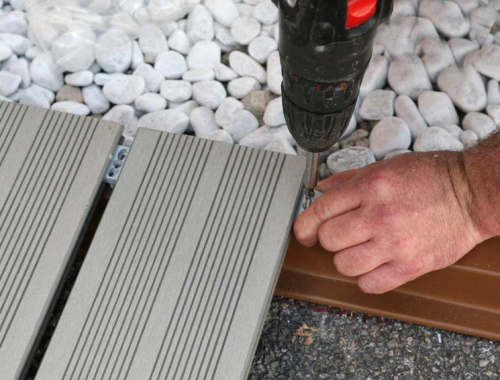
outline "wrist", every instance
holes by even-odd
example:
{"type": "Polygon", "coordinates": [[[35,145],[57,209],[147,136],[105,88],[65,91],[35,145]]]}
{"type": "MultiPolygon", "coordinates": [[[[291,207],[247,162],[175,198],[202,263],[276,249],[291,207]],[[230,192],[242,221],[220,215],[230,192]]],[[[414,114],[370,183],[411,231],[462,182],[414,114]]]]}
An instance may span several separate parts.
{"type": "MultiPolygon", "coordinates": [[[[464,184],[464,193],[465,205],[476,229],[483,240],[500,235],[500,153],[500,144],[493,143],[495,136],[493,136],[465,152],[460,152],[459,165],[464,184]]],[[[500,134],[498,139],[500,143],[500,134]]]]}

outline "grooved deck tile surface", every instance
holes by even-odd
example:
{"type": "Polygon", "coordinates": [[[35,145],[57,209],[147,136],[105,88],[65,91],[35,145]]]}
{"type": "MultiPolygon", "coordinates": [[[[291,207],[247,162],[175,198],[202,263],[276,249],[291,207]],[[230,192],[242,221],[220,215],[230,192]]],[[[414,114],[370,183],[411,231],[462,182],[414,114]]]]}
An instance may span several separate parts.
{"type": "Polygon", "coordinates": [[[107,122],[0,101],[0,378],[5,379],[16,379],[21,376],[70,259],[96,196],[109,160],[121,133],[121,127],[107,122]]]}
{"type": "Polygon", "coordinates": [[[295,203],[298,199],[305,162],[299,157],[144,129],[140,129],[127,161],[36,379],[202,379],[233,380],[246,378],[288,243],[295,203]]]}

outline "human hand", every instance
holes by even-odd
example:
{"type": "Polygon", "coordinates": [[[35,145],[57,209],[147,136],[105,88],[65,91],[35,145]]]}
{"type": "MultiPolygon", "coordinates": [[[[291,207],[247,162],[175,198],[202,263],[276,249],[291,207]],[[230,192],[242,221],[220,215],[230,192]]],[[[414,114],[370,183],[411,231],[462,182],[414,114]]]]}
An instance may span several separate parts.
{"type": "Polygon", "coordinates": [[[357,277],[358,285],[364,292],[380,294],[391,290],[428,272],[446,267],[456,262],[474,247],[488,237],[477,226],[472,211],[471,191],[462,164],[462,152],[431,152],[407,154],[372,164],[366,167],[337,174],[319,183],[317,190],[326,193],[299,216],[294,227],[295,234],[299,242],[310,247],[319,242],[328,251],[335,252],[333,262],[341,274],[351,277],[357,277]]]}

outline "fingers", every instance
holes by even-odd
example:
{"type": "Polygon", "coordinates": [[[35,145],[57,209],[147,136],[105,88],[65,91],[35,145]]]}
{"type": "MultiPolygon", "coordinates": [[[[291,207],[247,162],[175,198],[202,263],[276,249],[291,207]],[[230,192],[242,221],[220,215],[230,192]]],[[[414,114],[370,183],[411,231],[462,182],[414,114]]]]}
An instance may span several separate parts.
{"type": "Polygon", "coordinates": [[[361,169],[351,169],[353,170],[348,170],[340,173],[334,174],[327,178],[319,182],[316,188],[316,190],[324,193],[328,191],[333,187],[337,185],[341,184],[349,180],[360,172],[361,169]]]}
{"type": "Polygon", "coordinates": [[[362,211],[358,207],[358,209],[351,211],[329,220],[322,224],[318,233],[318,239],[323,248],[332,252],[338,252],[358,245],[367,242],[372,236],[372,227],[366,225],[365,220],[362,216],[362,211]]]}
{"type": "Polygon", "coordinates": [[[318,199],[298,217],[295,223],[294,231],[298,241],[302,244],[309,247],[315,245],[318,240],[318,232],[323,223],[333,218],[359,207],[361,202],[361,198],[359,190],[348,182],[347,184],[338,185],[332,188],[328,192],[318,199]]]}
{"type": "Polygon", "coordinates": [[[416,262],[405,264],[398,264],[392,263],[384,264],[374,270],[359,277],[358,278],[358,285],[364,293],[381,294],[390,291],[430,271],[431,269],[424,266],[422,261],[414,261],[416,262]]]}
{"type": "Polygon", "coordinates": [[[357,277],[369,273],[390,260],[390,252],[385,251],[381,251],[373,241],[371,241],[349,248],[335,254],[333,259],[335,267],[340,274],[350,277],[357,277]]]}

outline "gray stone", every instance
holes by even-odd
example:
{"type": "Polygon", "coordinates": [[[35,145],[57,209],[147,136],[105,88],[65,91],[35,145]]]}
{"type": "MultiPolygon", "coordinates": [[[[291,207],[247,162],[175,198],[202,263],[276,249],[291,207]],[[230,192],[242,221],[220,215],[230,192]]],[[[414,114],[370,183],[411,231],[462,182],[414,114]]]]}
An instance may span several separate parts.
{"type": "Polygon", "coordinates": [[[297,155],[297,153],[291,144],[286,140],[277,139],[268,143],[263,149],[268,150],[286,154],[293,155],[297,155]]]}
{"type": "Polygon", "coordinates": [[[138,122],[134,108],[130,106],[126,105],[120,105],[112,108],[103,116],[103,120],[105,120],[113,122],[123,126],[124,128],[123,134],[126,136],[135,137],[137,132],[138,122]]]}
{"type": "Polygon", "coordinates": [[[82,92],[80,88],[67,85],[65,85],[57,92],[56,97],[56,101],[59,102],[63,102],[67,101],[79,103],[83,103],[83,99],[82,92]]]}
{"type": "Polygon", "coordinates": [[[191,42],[185,32],[181,30],[175,30],[170,36],[168,40],[168,44],[170,49],[174,50],[182,54],[187,55],[191,48],[191,42]]]}
{"type": "Polygon", "coordinates": [[[110,109],[110,104],[102,92],[101,88],[95,85],[90,85],[82,89],[82,94],[84,102],[89,108],[92,114],[103,114],[110,109]]]}
{"type": "Polygon", "coordinates": [[[425,91],[418,97],[418,107],[421,114],[427,123],[429,125],[434,126],[455,124],[459,124],[459,118],[456,110],[450,97],[445,93],[433,91],[425,91]]]}
{"type": "Polygon", "coordinates": [[[483,46],[481,50],[474,52],[469,55],[471,57],[470,61],[474,66],[478,72],[490,78],[500,81],[500,46],[492,44],[483,46]]]}
{"type": "Polygon", "coordinates": [[[261,89],[261,85],[255,78],[251,77],[240,77],[229,82],[227,88],[230,95],[238,99],[240,99],[244,97],[252,91],[261,89]]]}
{"type": "Polygon", "coordinates": [[[424,38],[417,48],[417,54],[421,55],[423,61],[425,65],[428,75],[432,82],[435,82],[440,72],[449,66],[455,65],[455,62],[453,54],[449,46],[446,41],[442,41],[434,38],[424,38]]]}
{"type": "Polygon", "coordinates": [[[161,88],[161,95],[166,99],[171,102],[183,102],[189,100],[191,97],[193,92],[191,83],[183,80],[167,80],[162,83],[161,88]]]}
{"type": "Polygon", "coordinates": [[[158,94],[152,93],[143,94],[136,98],[134,102],[135,106],[137,110],[142,112],[149,113],[160,111],[166,109],[167,105],[167,100],[158,94]]]}
{"type": "Polygon", "coordinates": [[[221,63],[221,49],[215,42],[211,41],[201,41],[196,43],[191,49],[187,57],[187,63],[190,69],[194,69],[205,68],[212,69],[216,66],[221,63]]]}
{"type": "Polygon", "coordinates": [[[493,79],[492,79],[488,81],[487,91],[488,103],[489,104],[495,105],[500,104],[500,85],[498,81],[493,79]]]}
{"type": "Polygon", "coordinates": [[[276,5],[270,0],[264,0],[257,4],[253,10],[253,14],[255,18],[265,25],[270,25],[275,24],[278,20],[278,9],[276,5]]]}
{"type": "Polygon", "coordinates": [[[99,86],[103,86],[112,79],[121,75],[124,75],[120,73],[110,74],[100,73],[96,73],[94,76],[94,83],[99,86]]]}
{"type": "Polygon", "coordinates": [[[95,47],[96,37],[93,31],[89,28],[78,28],[65,33],[52,42],[51,49],[52,56],[57,65],[64,71],[75,72],[89,69],[96,59],[96,54],[95,47]]]}
{"type": "Polygon", "coordinates": [[[81,71],[66,75],[65,80],[66,84],[73,86],[83,87],[88,86],[92,84],[94,80],[94,76],[93,72],[86,70],[85,71],[81,71]]]}
{"type": "Polygon", "coordinates": [[[108,73],[123,73],[128,70],[132,62],[133,48],[132,41],[126,33],[116,30],[111,30],[103,33],[97,40],[96,53],[96,58],[97,62],[104,71],[108,73]]]}
{"type": "Polygon", "coordinates": [[[237,78],[238,76],[233,70],[224,64],[221,63],[217,65],[214,68],[215,79],[222,82],[227,82],[237,78]]]}
{"type": "Polygon", "coordinates": [[[206,106],[212,109],[217,109],[221,103],[223,99],[227,97],[227,92],[221,83],[216,81],[204,81],[200,82],[193,83],[193,99],[203,106],[206,106]]]}
{"type": "Polygon", "coordinates": [[[4,71],[0,71],[0,95],[5,96],[9,96],[13,94],[17,91],[20,86],[23,78],[19,75],[4,71]]]}
{"type": "Polygon", "coordinates": [[[215,20],[223,26],[230,27],[235,20],[241,15],[234,1],[230,0],[206,0],[204,4],[211,13],[215,20]]]}
{"type": "Polygon", "coordinates": [[[270,101],[267,106],[263,118],[264,122],[267,126],[274,127],[280,126],[286,124],[283,108],[282,97],[278,97],[270,101]]]}
{"type": "Polygon", "coordinates": [[[262,84],[266,83],[266,72],[262,66],[256,61],[245,53],[238,51],[232,51],[229,56],[229,63],[231,68],[239,75],[243,77],[247,76],[252,77],[258,80],[262,84]]]}
{"type": "Polygon", "coordinates": [[[417,138],[413,146],[413,150],[416,152],[439,151],[443,150],[454,151],[463,150],[463,144],[444,129],[439,127],[432,127],[428,128],[421,133],[417,138]]]}
{"type": "Polygon", "coordinates": [[[347,133],[345,137],[342,137],[339,143],[339,144],[341,148],[345,148],[355,146],[357,142],[368,137],[369,136],[369,132],[365,130],[359,129],[348,134],[347,133]]]}
{"type": "Polygon", "coordinates": [[[177,110],[173,109],[166,110],[150,113],[143,116],[139,119],[139,128],[146,128],[153,129],[161,131],[173,133],[177,133],[181,134],[185,132],[188,127],[189,121],[189,117],[183,113],[177,110]]]}
{"type": "Polygon", "coordinates": [[[199,69],[193,69],[189,70],[185,73],[184,74],[182,78],[185,81],[187,81],[192,83],[202,81],[209,81],[215,79],[215,74],[213,69],[209,68],[201,68],[199,69]]]}
{"type": "Polygon", "coordinates": [[[103,88],[103,95],[112,103],[119,105],[131,104],[138,96],[142,94],[145,89],[145,82],[142,77],[134,75],[120,75],[115,77],[105,84],[103,88]]]}
{"type": "Polygon", "coordinates": [[[255,90],[257,91],[252,91],[245,96],[242,100],[244,107],[258,118],[262,118],[264,114],[267,105],[271,99],[271,98],[268,92],[259,90],[255,90]]]}
{"type": "Polygon", "coordinates": [[[217,130],[209,133],[206,138],[210,140],[212,140],[226,143],[233,144],[233,141],[231,136],[227,131],[223,130],[217,130]]]}
{"type": "Polygon", "coordinates": [[[157,56],[161,53],[168,50],[168,46],[166,37],[164,33],[157,25],[153,24],[149,24],[147,25],[143,25],[140,29],[138,42],[141,49],[144,55],[144,60],[148,63],[154,63],[157,56]]]}
{"type": "Polygon", "coordinates": [[[188,68],[185,58],[179,53],[174,51],[167,51],[169,52],[164,52],[158,55],[155,62],[155,70],[162,74],[165,78],[170,79],[177,79],[181,78],[188,68]]]}
{"type": "Polygon", "coordinates": [[[11,57],[13,53],[11,48],[2,42],[0,40],[0,61],[4,61],[11,57]]]}
{"type": "Polygon", "coordinates": [[[466,149],[470,148],[475,145],[476,145],[479,140],[478,136],[475,132],[471,130],[468,130],[463,132],[460,139],[466,149]]]}
{"type": "Polygon", "coordinates": [[[232,97],[227,97],[221,102],[215,114],[215,120],[217,124],[221,127],[225,129],[230,125],[232,119],[237,112],[244,109],[244,104],[232,97]]]}
{"type": "Polygon", "coordinates": [[[219,130],[219,126],[217,124],[215,120],[215,114],[210,108],[206,107],[196,107],[190,114],[190,122],[194,131],[196,136],[202,138],[207,138],[211,132],[219,130]]]}
{"type": "Polygon", "coordinates": [[[48,109],[52,103],[40,88],[32,86],[24,90],[21,95],[19,102],[21,104],[44,108],[48,109]]]}
{"type": "MultiPolygon", "coordinates": [[[[375,90],[383,88],[387,82],[387,78],[389,66],[389,60],[385,56],[377,55],[373,55],[364,76],[360,89],[360,96],[363,98],[375,90]]],[[[281,90],[281,69],[280,71],[280,92],[281,90]]],[[[276,57],[279,61],[279,52],[276,57]]]]}
{"type": "Polygon", "coordinates": [[[187,20],[186,33],[192,43],[196,43],[204,40],[211,41],[214,37],[214,23],[212,15],[204,5],[198,3],[190,13],[187,20]]]}
{"type": "Polygon", "coordinates": [[[233,37],[236,42],[242,45],[247,45],[255,38],[260,34],[261,30],[261,24],[255,17],[244,15],[239,17],[232,23],[231,28],[231,33],[233,37]]]}
{"type": "Polygon", "coordinates": [[[236,42],[233,37],[229,28],[222,25],[216,22],[214,26],[215,30],[215,34],[216,42],[217,42],[221,44],[228,49],[224,49],[225,53],[230,51],[235,47],[236,43],[236,42]]]}
{"type": "Polygon", "coordinates": [[[28,24],[26,18],[25,13],[20,11],[13,11],[11,12],[4,12],[0,14],[0,33],[10,33],[14,34],[23,35],[23,36],[27,34],[28,24]]]}
{"type": "Polygon", "coordinates": [[[138,76],[144,79],[146,86],[147,90],[151,92],[157,93],[160,91],[160,87],[165,78],[161,73],[157,71],[149,64],[143,63],[137,67],[133,74],[133,75],[138,76]]]}
{"type": "Polygon", "coordinates": [[[29,66],[29,62],[25,59],[24,58],[20,58],[14,62],[9,65],[8,70],[10,73],[15,74],[21,76],[22,80],[21,84],[21,88],[26,88],[30,86],[31,84],[31,78],[29,66]]]}
{"type": "Polygon", "coordinates": [[[438,78],[438,85],[440,89],[448,94],[458,108],[465,112],[479,111],[485,108],[487,104],[487,96],[485,86],[480,74],[470,65],[465,65],[461,68],[455,66],[451,66],[441,72],[438,78]]]}
{"type": "Polygon", "coordinates": [[[384,158],[384,160],[386,159],[390,159],[394,157],[400,156],[400,155],[408,153],[412,153],[412,151],[411,150],[407,150],[403,149],[404,150],[399,150],[393,151],[387,154],[384,158]]]}
{"type": "Polygon", "coordinates": [[[475,132],[481,140],[487,137],[493,133],[498,129],[498,125],[487,115],[482,113],[475,112],[471,112],[466,115],[462,121],[462,125],[464,130],[471,130],[475,132]]]}
{"type": "Polygon", "coordinates": [[[348,136],[354,132],[357,126],[357,123],[356,118],[353,114],[346,129],[343,133],[341,137],[342,138],[344,138],[348,136]]]}
{"type": "Polygon", "coordinates": [[[383,119],[375,125],[369,137],[370,147],[377,159],[381,159],[386,156],[389,152],[403,149],[407,149],[411,146],[412,139],[410,130],[402,118],[394,117],[389,117],[383,119]]]}
{"type": "Polygon", "coordinates": [[[248,50],[249,55],[253,58],[258,62],[262,64],[266,63],[270,54],[274,51],[277,51],[278,47],[277,41],[273,38],[265,36],[259,36],[252,41],[249,45],[248,50]]]}
{"type": "Polygon", "coordinates": [[[343,149],[333,153],[329,156],[327,160],[327,164],[328,168],[332,174],[338,173],[349,170],[354,169],[358,169],[370,164],[376,161],[375,157],[373,153],[369,148],[359,147],[352,147],[343,149]]]}
{"type": "Polygon", "coordinates": [[[269,56],[267,62],[267,84],[269,88],[273,93],[277,95],[281,95],[282,72],[280,58],[278,51],[273,51],[269,56]]]}
{"type": "Polygon", "coordinates": [[[137,41],[133,41],[132,55],[131,64],[130,66],[132,70],[136,70],[139,66],[145,63],[144,56],[137,41]]]}
{"type": "Polygon", "coordinates": [[[463,38],[453,38],[448,41],[449,45],[454,57],[457,64],[460,65],[462,64],[465,57],[470,53],[479,50],[479,45],[473,41],[463,38]]]}
{"type": "Polygon", "coordinates": [[[449,38],[454,37],[463,37],[470,31],[470,22],[462,13],[460,7],[455,2],[447,0],[441,1],[427,0],[423,0],[420,2],[419,13],[420,16],[426,17],[432,21],[440,33],[449,38]]]}
{"type": "Polygon", "coordinates": [[[79,115],[85,116],[89,115],[90,111],[89,107],[81,103],[70,101],[62,101],[54,103],[51,107],[51,109],[55,111],[64,112],[79,115]]]}
{"type": "Polygon", "coordinates": [[[64,84],[63,76],[61,71],[57,67],[51,56],[49,52],[45,52],[36,57],[30,64],[30,74],[33,82],[54,92],[58,91],[64,84]]]}
{"type": "Polygon", "coordinates": [[[255,130],[259,127],[259,123],[256,117],[251,113],[247,110],[237,110],[233,115],[230,120],[229,124],[224,128],[231,136],[234,142],[237,143],[244,137],[255,130]]]}
{"type": "Polygon", "coordinates": [[[460,137],[463,132],[463,131],[459,126],[455,125],[441,125],[443,126],[439,126],[439,128],[443,128],[445,130],[458,140],[460,140],[460,137]]]}
{"type": "Polygon", "coordinates": [[[415,55],[404,55],[397,57],[391,62],[388,74],[388,81],[393,90],[400,95],[407,95],[415,101],[421,93],[426,90],[432,90],[432,85],[427,73],[426,69],[421,59],[415,55]]]}
{"type": "Polygon", "coordinates": [[[0,42],[8,46],[13,52],[15,54],[19,56],[24,56],[30,60],[35,59],[36,55],[41,54],[42,50],[37,50],[35,51],[30,40],[24,36],[16,34],[10,33],[0,33],[0,42]],[[27,51],[33,48],[34,49],[30,51],[31,55],[27,51]]]}
{"type": "Polygon", "coordinates": [[[292,145],[296,145],[294,140],[286,126],[276,127],[262,126],[257,129],[239,141],[239,144],[245,146],[259,149],[264,148],[271,142],[277,140],[284,140],[288,141],[292,145]]]}
{"type": "Polygon", "coordinates": [[[416,105],[410,97],[406,95],[400,95],[395,102],[395,113],[399,118],[403,119],[410,130],[412,139],[416,138],[420,132],[427,128],[427,124],[420,113],[416,105]]]}
{"type": "Polygon", "coordinates": [[[500,105],[489,105],[486,107],[486,111],[488,115],[492,118],[495,123],[496,124],[500,126],[500,105]]]}
{"type": "Polygon", "coordinates": [[[394,115],[394,105],[396,97],[396,93],[392,91],[388,90],[376,90],[371,93],[364,99],[360,109],[359,113],[362,118],[366,120],[380,120],[386,117],[390,117],[394,115]]]}

